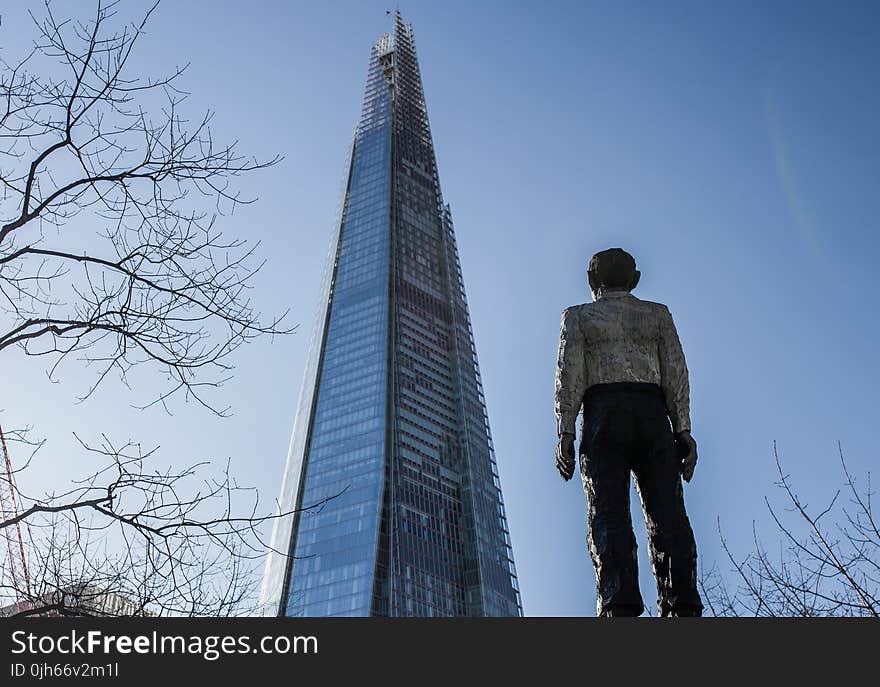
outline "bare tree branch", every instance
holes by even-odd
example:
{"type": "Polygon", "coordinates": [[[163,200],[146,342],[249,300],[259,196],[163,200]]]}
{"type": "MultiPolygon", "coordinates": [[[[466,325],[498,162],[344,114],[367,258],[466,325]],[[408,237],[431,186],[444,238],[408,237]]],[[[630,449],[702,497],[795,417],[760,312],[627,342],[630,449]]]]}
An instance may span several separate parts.
{"type": "MultiPolygon", "coordinates": [[[[103,459],[102,466],[64,492],[35,498],[17,490],[18,501],[24,505],[19,515],[0,522],[0,537],[14,536],[15,524],[26,524],[30,589],[4,572],[7,561],[0,559],[0,597],[27,599],[25,604],[7,604],[5,614],[111,614],[85,597],[110,595],[129,601],[112,614],[193,615],[232,615],[252,613],[256,606],[254,576],[270,546],[263,535],[267,522],[290,514],[271,509],[264,513],[256,490],[239,486],[230,475],[228,463],[216,478],[202,476],[210,466],[201,462],[180,470],[151,471],[147,467],[157,448],[145,452],[135,443],[116,446],[105,436],[97,447],[81,442],[82,449],[103,459]]],[[[336,494],[303,508],[301,512],[319,512],[336,494]]]]}
{"type": "Polygon", "coordinates": [[[880,617],[880,533],[872,509],[872,493],[869,474],[865,486],[860,488],[847,467],[842,447],[838,443],[838,453],[849,497],[849,504],[841,505],[841,491],[836,492],[825,507],[812,510],[797,493],[788,474],[784,471],[774,443],[774,457],[778,478],[777,485],[783,493],[786,509],[794,518],[782,516],[779,508],[766,499],[767,508],[781,538],[779,556],[770,556],[753,526],[753,551],[740,560],[734,555],[719,528],[723,548],[738,582],[732,592],[717,567],[702,575],[700,584],[710,612],[719,616],[783,616],[787,617],[854,616],[880,617]]]}
{"type": "MultiPolygon", "coordinates": [[[[210,110],[193,118],[182,83],[186,65],[160,76],[140,76],[136,70],[136,49],[159,2],[131,24],[120,21],[118,1],[96,0],[94,15],[85,21],[59,16],[74,5],[46,1],[42,16],[30,15],[36,38],[33,49],[17,60],[0,53],[0,359],[9,361],[15,352],[45,358],[50,378],[71,357],[96,368],[96,376],[80,398],[86,399],[112,374],[128,388],[131,369],[143,367],[166,385],[135,406],[144,408],[181,395],[222,416],[229,410],[210,393],[231,376],[233,352],[254,339],[293,332],[283,315],[263,319],[249,295],[262,264],[256,255],[259,243],[225,237],[219,226],[239,207],[255,200],[241,195],[235,184],[242,176],[275,166],[280,156],[261,160],[240,153],[236,144],[215,141],[210,110]]],[[[10,541],[23,532],[30,583],[13,574],[10,561],[0,557],[0,605],[14,599],[0,614],[51,615],[232,615],[253,612],[256,571],[269,548],[261,535],[270,519],[290,514],[262,510],[257,493],[236,484],[227,465],[217,475],[209,461],[196,461],[179,470],[153,468],[156,448],[143,452],[136,442],[114,443],[105,427],[98,443],[77,439],[79,447],[101,467],[62,491],[31,496],[15,489],[18,511],[0,516],[0,538],[10,541]]],[[[16,472],[23,473],[42,444],[23,431],[5,433],[10,441],[30,454],[16,472]]],[[[324,500],[303,510],[321,510],[324,500]]]]}
{"type": "Polygon", "coordinates": [[[140,21],[120,29],[112,29],[118,3],[97,2],[95,17],[85,23],[57,17],[48,1],[44,18],[31,17],[38,36],[33,52],[14,64],[0,61],[0,177],[0,352],[14,348],[52,359],[51,373],[73,352],[99,371],[85,398],[112,372],[123,380],[135,365],[153,365],[169,380],[169,387],[151,402],[163,404],[178,391],[223,415],[203,393],[229,378],[231,352],[256,337],[291,332],[282,315],[264,322],[247,295],[262,264],[253,262],[256,247],[240,239],[224,240],[217,219],[254,200],[241,196],[231,183],[240,175],[276,165],[279,155],[262,161],[239,154],[236,143],[216,144],[210,128],[211,111],[192,121],[182,114],[187,95],[178,85],[186,67],[156,78],[130,76],[133,53],[156,6],[150,7],[140,21]],[[66,68],[67,77],[43,76],[31,70],[37,58],[56,61],[66,68]]]}

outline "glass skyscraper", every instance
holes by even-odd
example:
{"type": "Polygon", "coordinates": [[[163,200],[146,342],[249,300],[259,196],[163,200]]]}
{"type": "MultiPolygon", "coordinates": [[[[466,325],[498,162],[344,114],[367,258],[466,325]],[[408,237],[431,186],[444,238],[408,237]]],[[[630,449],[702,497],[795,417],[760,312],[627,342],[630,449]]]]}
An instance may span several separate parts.
{"type": "Polygon", "coordinates": [[[449,207],[442,199],[412,30],[395,12],[392,29],[372,47],[362,113],[349,155],[344,192],[329,254],[321,305],[315,326],[280,497],[281,512],[314,507],[276,520],[261,596],[263,613],[287,616],[521,616],[521,603],[449,207]]]}

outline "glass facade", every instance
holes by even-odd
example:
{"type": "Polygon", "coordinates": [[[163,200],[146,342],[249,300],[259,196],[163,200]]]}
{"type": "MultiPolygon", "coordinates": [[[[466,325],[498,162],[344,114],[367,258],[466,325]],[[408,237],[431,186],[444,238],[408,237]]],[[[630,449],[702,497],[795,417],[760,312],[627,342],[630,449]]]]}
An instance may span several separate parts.
{"type": "Polygon", "coordinates": [[[442,200],[411,27],[397,13],[393,29],[372,47],[362,116],[352,146],[343,201],[331,248],[323,306],[318,314],[280,499],[281,510],[298,512],[277,520],[263,584],[262,599],[264,613],[296,616],[521,616],[520,600],[449,207],[442,200]]]}

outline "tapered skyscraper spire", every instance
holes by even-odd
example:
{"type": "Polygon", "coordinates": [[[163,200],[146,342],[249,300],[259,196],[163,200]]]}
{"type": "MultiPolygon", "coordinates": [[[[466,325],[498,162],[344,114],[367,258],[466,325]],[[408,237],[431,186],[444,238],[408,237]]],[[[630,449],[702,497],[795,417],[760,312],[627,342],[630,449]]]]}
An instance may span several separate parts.
{"type": "Polygon", "coordinates": [[[392,616],[520,616],[520,600],[449,207],[443,203],[411,26],[403,23],[399,11],[392,14],[393,30],[378,39],[371,52],[363,109],[352,146],[343,201],[331,251],[321,310],[316,323],[282,488],[281,511],[322,506],[277,520],[262,589],[264,613],[296,616],[365,615],[392,616]]]}

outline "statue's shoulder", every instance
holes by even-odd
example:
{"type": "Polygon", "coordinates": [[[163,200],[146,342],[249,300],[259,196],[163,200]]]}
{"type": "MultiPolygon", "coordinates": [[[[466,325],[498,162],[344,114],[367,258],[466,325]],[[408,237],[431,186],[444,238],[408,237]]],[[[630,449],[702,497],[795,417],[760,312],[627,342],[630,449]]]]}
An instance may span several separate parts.
{"type": "Polygon", "coordinates": [[[583,304],[573,305],[563,309],[560,323],[562,335],[570,335],[580,330],[582,321],[587,317],[585,310],[590,304],[586,303],[583,304]]]}
{"type": "Polygon", "coordinates": [[[669,309],[665,304],[636,298],[636,300],[641,306],[645,308],[656,312],[659,314],[665,314],[669,313],[669,309]]]}
{"type": "Polygon", "coordinates": [[[662,303],[638,299],[639,305],[651,312],[654,319],[659,322],[667,322],[672,320],[672,315],[667,305],[662,303]]]}
{"type": "Polygon", "coordinates": [[[562,313],[562,318],[563,322],[575,320],[579,319],[584,316],[587,316],[589,312],[589,308],[595,304],[592,303],[584,303],[570,306],[564,309],[562,313]]]}

